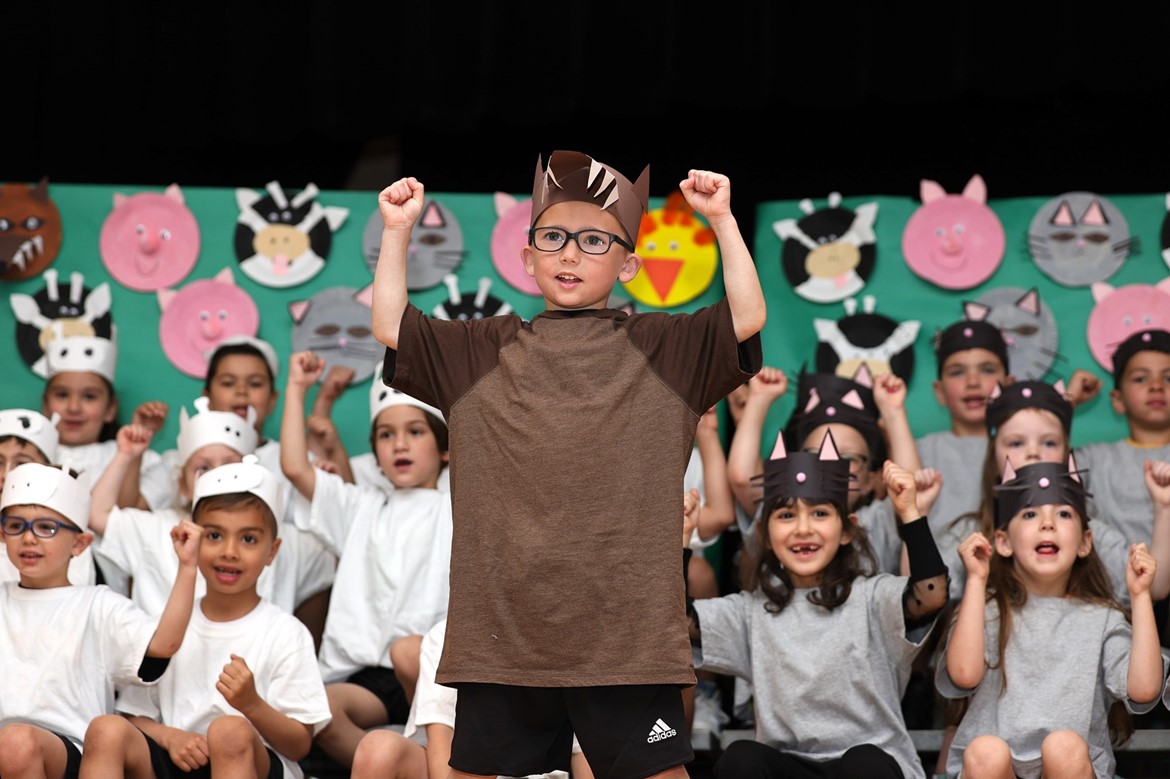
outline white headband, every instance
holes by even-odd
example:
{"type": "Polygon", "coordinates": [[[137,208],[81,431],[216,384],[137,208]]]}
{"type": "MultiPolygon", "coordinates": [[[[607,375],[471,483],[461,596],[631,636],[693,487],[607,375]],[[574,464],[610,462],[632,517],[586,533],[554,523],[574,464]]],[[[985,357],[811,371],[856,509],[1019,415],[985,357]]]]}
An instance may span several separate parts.
{"type": "Polygon", "coordinates": [[[48,378],[64,372],[92,372],[101,375],[112,385],[114,384],[117,358],[116,333],[110,333],[116,338],[108,339],[92,336],[67,336],[51,338],[45,346],[45,357],[48,378]]]}
{"type": "Polygon", "coordinates": [[[0,510],[15,505],[39,505],[52,509],[71,521],[84,531],[88,530],[88,518],[90,506],[90,493],[79,480],[60,468],[34,463],[25,463],[8,472],[0,501],[0,510]]]}
{"type": "Polygon", "coordinates": [[[11,436],[28,442],[37,447],[49,463],[57,463],[59,436],[57,425],[61,416],[54,412],[51,420],[35,410],[15,408],[0,411],[0,437],[11,436]]]}
{"type": "Polygon", "coordinates": [[[380,413],[387,408],[402,405],[414,406],[434,416],[446,425],[445,417],[438,409],[387,385],[382,381],[383,362],[379,360],[373,375],[370,392],[370,424],[374,423],[380,413]]]}
{"type": "Polygon", "coordinates": [[[271,372],[274,384],[279,373],[279,361],[275,349],[267,342],[258,338],[242,334],[237,334],[226,338],[217,345],[207,356],[209,360],[220,349],[225,346],[242,345],[248,345],[260,352],[271,372]]]}
{"type": "Polygon", "coordinates": [[[195,484],[192,506],[193,514],[201,499],[218,495],[248,493],[259,497],[271,510],[279,526],[283,515],[280,482],[272,472],[260,465],[257,457],[253,454],[244,455],[243,462],[226,464],[216,467],[199,477],[195,484]]]}
{"type": "Polygon", "coordinates": [[[185,407],[181,410],[179,424],[180,428],[177,445],[180,464],[185,465],[194,453],[205,446],[216,444],[227,446],[242,455],[253,454],[258,442],[258,435],[255,429],[256,410],[248,406],[246,419],[233,412],[213,411],[209,409],[209,397],[199,397],[193,402],[197,413],[190,417],[185,407]]]}

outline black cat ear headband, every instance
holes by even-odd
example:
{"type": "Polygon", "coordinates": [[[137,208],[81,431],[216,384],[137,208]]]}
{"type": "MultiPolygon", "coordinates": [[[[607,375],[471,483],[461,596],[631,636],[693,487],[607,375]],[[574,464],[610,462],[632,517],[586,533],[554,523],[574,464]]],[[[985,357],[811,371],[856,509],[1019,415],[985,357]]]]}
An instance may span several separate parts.
{"type": "Polygon", "coordinates": [[[997,385],[990,396],[986,412],[985,423],[990,435],[994,436],[1001,425],[1019,411],[1026,408],[1035,408],[1050,411],[1058,417],[1066,436],[1070,433],[1073,413],[1073,407],[1067,396],[1063,381],[1058,380],[1055,384],[1051,385],[1039,380],[1022,380],[1006,386],[997,385]]]}
{"type": "Polygon", "coordinates": [[[880,449],[881,436],[878,424],[879,414],[874,397],[872,375],[865,363],[861,363],[852,380],[829,373],[807,373],[802,369],[798,379],[797,408],[791,424],[800,444],[815,429],[823,424],[838,423],[853,427],[864,437],[872,455],[880,449]]]}
{"type": "Polygon", "coordinates": [[[1112,357],[1112,369],[1115,387],[1120,386],[1121,380],[1128,362],[1140,351],[1155,351],[1170,354],[1170,332],[1160,329],[1147,329],[1133,334],[1126,338],[1115,350],[1112,357]]]}
{"type": "Polygon", "coordinates": [[[989,322],[970,319],[965,319],[954,323],[936,333],[934,344],[939,374],[941,379],[943,365],[948,357],[957,352],[978,348],[984,349],[994,354],[1001,362],[1006,373],[1009,369],[1009,360],[1007,344],[999,328],[989,322]]]}
{"type": "Polygon", "coordinates": [[[1085,490],[1081,477],[1085,471],[1078,471],[1071,452],[1066,463],[1041,462],[1022,466],[1016,471],[1009,461],[1005,462],[1002,483],[994,487],[996,512],[995,516],[996,528],[1001,529],[1023,509],[1045,505],[1071,505],[1085,523],[1089,521],[1086,505],[1091,494],[1085,490]]]}
{"type": "Polygon", "coordinates": [[[769,460],[764,463],[764,473],[753,477],[753,481],[763,485],[762,502],[767,505],[773,502],[799,498],[808,500],[827,501],[839,505],[847,505],[849,485],[849,462],[840,456],[831,432],[827,431],[817,453],[798,451],[790,454],[786,452],[782,434],[778,435],[775,447],[769,460]]]}

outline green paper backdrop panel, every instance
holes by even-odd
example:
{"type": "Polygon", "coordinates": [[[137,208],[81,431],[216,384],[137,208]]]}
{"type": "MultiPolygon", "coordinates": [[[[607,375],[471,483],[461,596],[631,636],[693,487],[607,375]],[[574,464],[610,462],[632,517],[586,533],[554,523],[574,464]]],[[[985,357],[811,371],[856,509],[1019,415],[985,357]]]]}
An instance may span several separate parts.
{"type": "MultiPolygon", "coordinates": [[[[1037,288],[1041,299],[1054,313],[1059,334],[1057,358],[1043,380],[1068,379],[1076,368],[1087,369],[1103,380],[1102,394],[1076,411],[1072,437],[1074,445],[1125,437],[1127,430],[1123,417],[1114,413],[1108,395],[1113,380],[1092,357],[1085,334],[1089,315],[1095,304],[1090,287],[1070,287],[1057,284],[1037,267],[1028,248],[1027,231],[1036,211],[1057,194],[987,201],[1003,224],[1007,243],[1003,261],[988,279],[974,288],[954,291],[935,286],[912,272],[902,256],[901,241],[904,226],[921,201],[911,197],[871,196],[842,197],[841,205],[849,209],[873,200],[880,204],[874,227],[877,248],[875,270],[857,297],[860,312],[862,296],[874,296],[874,312],[898,321],[918,320],[922,326],[915,344],[915,365],[906,405],[915,436],[948,428],[948,417],[933,395],[932,383],[938,372],[931,345],[935,331],[961,318],[963,302],[976,300],[984,291],[1000,287],[1037,288]]],[[[803,215],[798,201],[765,201],[757,207],[753,251],[768,304],[768,321],[762,336],[765,364],[781,368],[793,379],[805,361],[812,371],[818,342],[812,321],[817,318],[838,319],[846,314],[842,303],[815,304],[794,293],[780,266],[782,242],[773,229],[773,222],[803,215]]],[[[1116,195],[1102,193],[1114,203],[1129,222],[1130,232],[1141,244],[1106,282],[1115,288],[1131,284],[1153,284],[1167,277],[1167,267],[1161,257],[1160,233],[1166,210],[1166,194],[1116,195]]],[[[792,409],[792,392],[772,407],[763,436],[768,448],[792,409]]]]}

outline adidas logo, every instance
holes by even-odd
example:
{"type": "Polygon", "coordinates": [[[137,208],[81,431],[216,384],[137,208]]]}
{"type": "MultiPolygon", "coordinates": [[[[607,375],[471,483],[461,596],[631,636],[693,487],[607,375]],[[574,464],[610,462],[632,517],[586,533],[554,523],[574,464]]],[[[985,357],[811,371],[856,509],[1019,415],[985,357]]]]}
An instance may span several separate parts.
{"type": "Polygon", "coordinates": [[[666,739],[677,735],[677,731],[666,724],[663,720],[659,718],[649,733],[647,740],[648,743],[652,743],[666,739]]]}

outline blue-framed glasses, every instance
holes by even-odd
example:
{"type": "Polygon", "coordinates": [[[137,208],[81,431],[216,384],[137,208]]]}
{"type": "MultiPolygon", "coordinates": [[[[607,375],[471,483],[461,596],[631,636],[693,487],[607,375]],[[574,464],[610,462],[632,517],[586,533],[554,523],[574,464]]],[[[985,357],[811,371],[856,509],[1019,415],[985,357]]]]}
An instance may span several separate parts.
{"type": "Polygon", "coordinates": [[[563,249],[569,240],[573,240],[582,252],[593,255],[601,255],[607,253],[615,242],[632,252],[636,249],[620,236],[602,230],[592,229],[570,232],[562,228],[552,227],[530,228],[529,239],[531,244],[540,251],[553,252],[563,249]]]}
{"type": "Polygon", "coordinates": [[[59,530],[63,529],[79,533],[85,532],[76,526],[45,517],[28,520],[16,516],[0,515],[0,527],[5,535],[16,536],[22,535],[30,528],[35,536],[41,538],[54,538],[59,530]]]}

